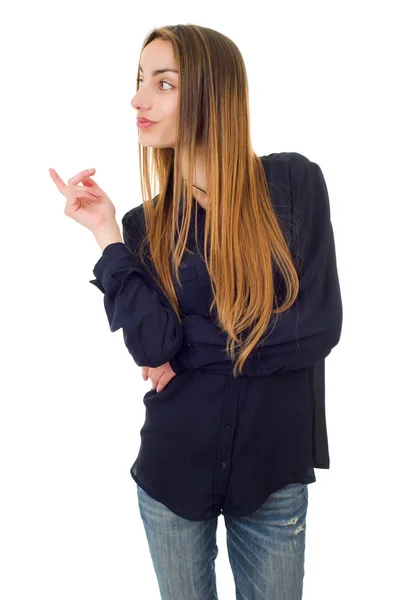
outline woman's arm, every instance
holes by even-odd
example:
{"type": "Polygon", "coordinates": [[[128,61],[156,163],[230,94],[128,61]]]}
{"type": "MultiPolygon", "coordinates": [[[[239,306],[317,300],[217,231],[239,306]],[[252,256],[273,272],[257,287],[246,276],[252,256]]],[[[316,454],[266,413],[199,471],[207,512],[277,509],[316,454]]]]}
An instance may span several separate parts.
{"type": "MultiPolygon", "coordinates": [[[[104,293],[104,305],[110,328],[113,333],[122,327],[125,345],[138,366],[145,366],[156,367],[172,360],[182,346],[182,328],[170,304],[159,295],[146,281],[146,277],[143,271],[138,265],[131,252],[123,242],[110,243],[105,247],[102,255],[92,271],[96,278],[89,281],[104,293]]],[[[172,367],[176,373],[177,362],[172,367]]]]}

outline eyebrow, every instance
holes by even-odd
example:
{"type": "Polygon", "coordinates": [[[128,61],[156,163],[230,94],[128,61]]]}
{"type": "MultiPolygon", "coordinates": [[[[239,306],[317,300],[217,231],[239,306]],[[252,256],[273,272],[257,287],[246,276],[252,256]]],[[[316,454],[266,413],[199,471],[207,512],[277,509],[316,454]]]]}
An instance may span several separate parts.
{"type": "MultiPolygon", "coordinates": [[[[171,67],[167,67],[162,69],[157,69],[153,71],[152,76],[154,77],[159,74],[166,72],[171,72],[179,74],[179,71],[176,69],[171,67]]],[[[139,69],[143,74],[143,70],[141,66],[142,65],[139,65],[139,69]]]]}

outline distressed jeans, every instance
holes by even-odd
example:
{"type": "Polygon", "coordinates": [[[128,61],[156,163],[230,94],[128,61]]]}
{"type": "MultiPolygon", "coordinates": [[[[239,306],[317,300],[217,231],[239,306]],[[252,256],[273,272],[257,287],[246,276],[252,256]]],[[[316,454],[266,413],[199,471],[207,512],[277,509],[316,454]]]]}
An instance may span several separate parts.
{"type": "MultiPolygon", "coordinates": [[[[291,483],[273,492],[262,506],[250,515],[234,518],[224,515],[227,535],[227,550],[236,588],[236,600],[301,600],[303,587],[306,523],[306,516],[308,505],[308,484],[291,483]]],[[[202,521],[191,521],[178,516],[162,504],[151,497],[137,484],[138,503],[162,600],[218,600],[216,584],[215,562],[218,552],[216,534],[218,518],[202,521]]]]}

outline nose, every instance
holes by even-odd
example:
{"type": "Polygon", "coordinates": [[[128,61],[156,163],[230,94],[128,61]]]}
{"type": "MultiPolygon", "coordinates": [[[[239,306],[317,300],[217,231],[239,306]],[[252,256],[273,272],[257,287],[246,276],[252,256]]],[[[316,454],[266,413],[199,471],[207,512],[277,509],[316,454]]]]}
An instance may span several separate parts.
{"type": "Polygon", "coordinates": [[[136,94],[132,100],[131,99],[131,104],[132,108],[136,109],[137,111],[139,108],[139,106],[136,98],[136,94]]]}
{"type": "Polygon", "coordinates": [[[151,104],[150,101],[147,101],[147,104],[144,98],[142,100],[142,95],[140,94],[140,90],[138,90],[135,95],[132,99],[131,102],[131,106],[136,110],[140,110],[143,108],[149,108],[151,104]]]}

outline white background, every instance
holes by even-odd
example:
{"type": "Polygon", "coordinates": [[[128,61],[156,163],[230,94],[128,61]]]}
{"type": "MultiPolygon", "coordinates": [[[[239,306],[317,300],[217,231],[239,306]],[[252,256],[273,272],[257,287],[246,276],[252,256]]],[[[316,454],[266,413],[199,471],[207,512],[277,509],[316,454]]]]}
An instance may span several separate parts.
{"type": "MultiPolygon", "coordinates": [[[[329,191],[344,312],[342,338],[326,361],[326,403],[331,469],[316,469],[317,482],[309,486],[304,589],[304,600],[399,598],[398,570],[399,508],[398,483],[399,323],[398,310],[399,130],[398,21],[395,17],[395,2],[246,2],[238,5],[203,1],[190,6],[187,2],[39,2],[9,3],[1,17],[1,204],[2,356],[0,438],[1,475],[0,596],[5,600],[159,599],[159,592],[137,503],[136,485],[128,472],[137,455],[145,409],[141,398],[150,388],[123,343],[122,332],[110,333],[103,304],[103,294],[88,281],[101,252],[91,232],[63,214],[65,200],[50,178],[48,167],[54,167],[65,181],[85,168],[96,167],[95,180],[105,189],[117,208],[118,223],[127,210],[141,203],[138,169],[136,114],[130,103],[136,89],[135,79],[141,44],[152,27],[189,22],[218,30],[234,40],[243,54],[249,78],[252,146],[259,155],[285,151],[298,151],[321,166],[329,191]]],[[[217,586],[220,600],[234,599],[234,582],[227,555],[225,526],[222,515],[218,522],[217,586]]]]}

